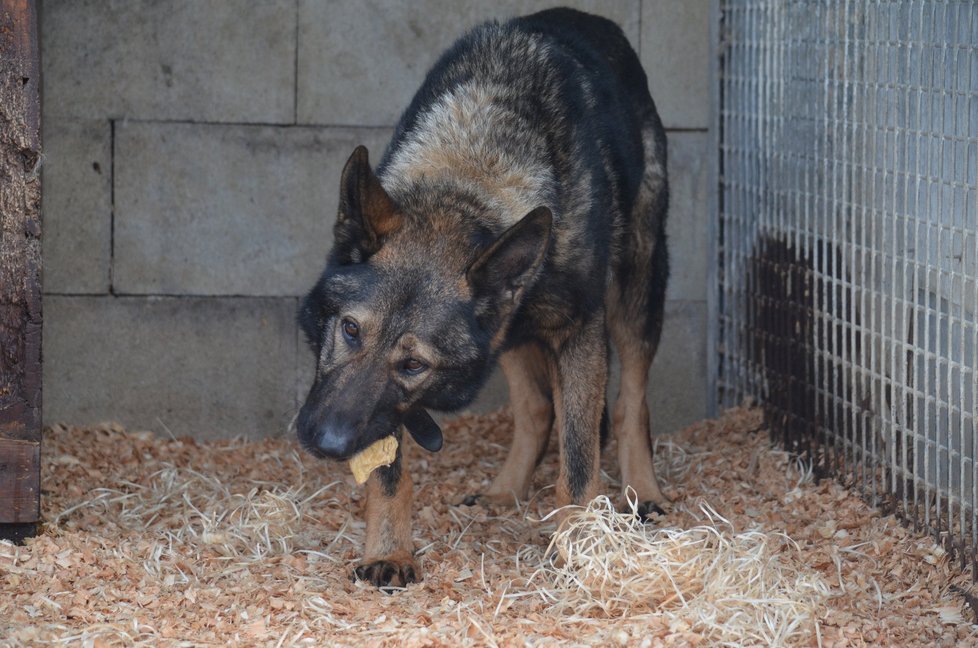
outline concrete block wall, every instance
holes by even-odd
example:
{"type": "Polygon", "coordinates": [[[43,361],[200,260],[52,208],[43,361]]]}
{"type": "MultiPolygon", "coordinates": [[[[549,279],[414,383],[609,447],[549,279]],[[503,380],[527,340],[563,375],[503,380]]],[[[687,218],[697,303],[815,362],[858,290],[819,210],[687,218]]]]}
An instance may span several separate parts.
{"type": "MultiPolygon", "coordinates": [[[[312,359],[293,320],[299,298],[316,278],[330,243],[341,166],[356,144],[365,143],[377,158],[429,65],[464,29],[481,22],[564,4],[606,15],[619,23],[640,52],[668,132],[672,201],[670,228],[673,268],[663,342],[653,368],[651,391],[655,431],[669,432],[706,415],[706,337],[708,96],[708,0],[590,0],[550,1],[364,0],[345,2],[318,0],[43,0],[41,10],[44,87],[44,413],[46,422],[90,423],[110,419],[163,434],[207,437],[272,435],[285,433],[311,381],[312,359]]],[[[488,410],[506,401],[505,385],[497,376],[473,408],[488,410]]]]}

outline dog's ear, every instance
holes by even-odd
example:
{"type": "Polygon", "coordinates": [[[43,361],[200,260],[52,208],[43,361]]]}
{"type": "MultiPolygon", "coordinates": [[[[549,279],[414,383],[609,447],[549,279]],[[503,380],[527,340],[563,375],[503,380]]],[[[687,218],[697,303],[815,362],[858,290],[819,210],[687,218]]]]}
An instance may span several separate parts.
{"type": "Polygon", "coordinates": [[[341,259],[347,263],[359,262],[378,250],[382,242],[383,237],[397,230],[401,226],[402,218],[371,168],[366,147],[361,145],[356,148],[345,165],[341,178],[339,208],[334,231],[335,245],[341,259]]]}
{"type": "Polygon", "coordinates": [[[466,275],[477,302],[480,315],[492,315],[503,317],[518,305],[526,289],[535,278],[550,245],[552,222],[552,215],[549,208],[542,206],[532,211],[508,229],[473,262],[467,271],[466,275]]]}

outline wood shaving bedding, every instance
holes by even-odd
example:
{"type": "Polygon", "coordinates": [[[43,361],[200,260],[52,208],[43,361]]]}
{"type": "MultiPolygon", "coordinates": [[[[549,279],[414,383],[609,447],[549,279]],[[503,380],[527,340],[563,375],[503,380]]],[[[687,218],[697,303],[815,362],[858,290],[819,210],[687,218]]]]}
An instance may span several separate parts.
{"type": "Polygon", "coordinates": [[[656,526],[640,525],[619,510],[613,446],[604,451],[604,496],[566,518],[559,531],[551,513],[557,462],[552,450],[534,478],[534,496],[511,510],[458,506],[463,496],[484,490],[503,460],[513,424],[508,413],[460,417],[445,425],[446,448],[434,455],[406,446],[415,487],[415,536],[425,580],[389,596],[349,578],[364,541],[363,494],[344,464],[320,462],[302,452],[292,438],[211,442],[165,439],[107,424],[87,429],[57,426],[44,432],[42,533],[22,547],[0,542],[0,645],[77,644],[83,645],[442,646],[475,645],[704,645],[943,646],[978,645],[975,617],[959,592],[974,592],[971,582],[931,539],[909,531],[833,481],[813,482],[810,471],[770,445],[759,411],[741,408],[657,440],[657,469],[674,504],[656,526]]]}

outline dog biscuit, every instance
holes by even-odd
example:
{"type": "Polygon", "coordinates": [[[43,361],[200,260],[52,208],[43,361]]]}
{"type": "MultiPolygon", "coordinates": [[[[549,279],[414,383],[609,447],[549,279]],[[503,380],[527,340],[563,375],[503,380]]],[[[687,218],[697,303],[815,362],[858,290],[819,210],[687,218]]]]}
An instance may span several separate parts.
{"type": "Polygon", "coordinates": [[[350,459],[349,466],[357,483],[362,484],[366,482],[371,472],[381,466],[387,466],[394,462],[398,445],[397,439],[393,436],[387,436],[371,445],[350,459]]]}

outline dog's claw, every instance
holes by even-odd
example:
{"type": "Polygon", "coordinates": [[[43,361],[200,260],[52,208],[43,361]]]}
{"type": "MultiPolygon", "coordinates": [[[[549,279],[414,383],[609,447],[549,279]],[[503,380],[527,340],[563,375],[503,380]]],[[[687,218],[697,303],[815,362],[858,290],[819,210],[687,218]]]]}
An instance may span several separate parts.
{"type": "Polygon", "coordinates": [[[654,522],[654,516],[665,516],[666,514],[665,510],[653,501],[646,501],[639,504],[636,510],[637,516],[644,522],[654,522]]]}
{"type": "Polygon", "coordinates": [[[388,560],[380,560],[359,565],[353,571],[353,579],[369,583],[383,590],[390,590],[404,587],[409,584],[419,582],[418,573],[414,565],[408,563],[404,564],[388,560]]]}
{"type": "Polygon", "coordinates": [[[478,494],[469,495],[464,498],[461,503],[465,506],[474,506],[478,504],[480,499],[482,496],[478,494]]]}

